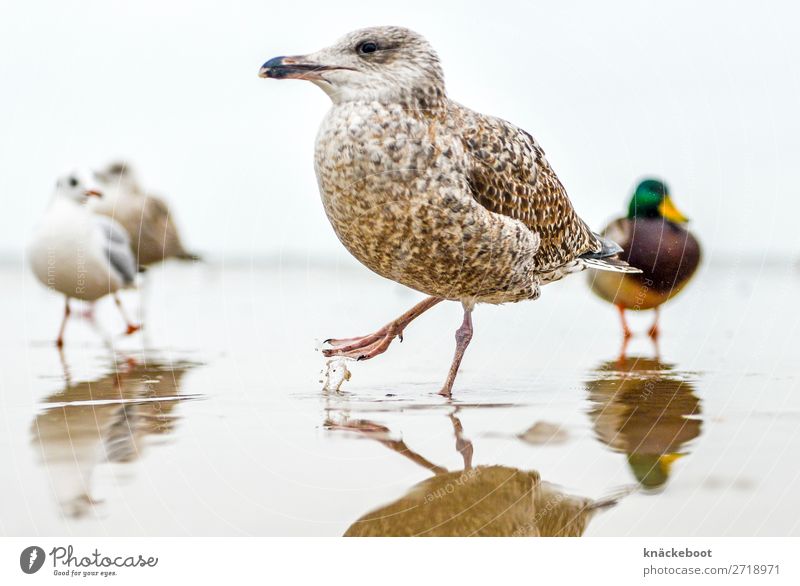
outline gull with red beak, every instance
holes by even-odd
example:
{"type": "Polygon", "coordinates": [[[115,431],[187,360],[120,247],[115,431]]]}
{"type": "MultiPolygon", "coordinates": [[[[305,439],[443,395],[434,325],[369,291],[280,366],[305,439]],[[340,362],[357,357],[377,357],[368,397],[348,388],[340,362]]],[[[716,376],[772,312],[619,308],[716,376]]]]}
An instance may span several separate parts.
{"type": "Polygon", "coordinates": [[[443,300],[460,301],[464,310],[463,322],[456,333],[456,351],[441,393],[449,397],[463,356],[473,334],[471,314],[476,303],[498,304],[538,298],[541,286],[588,267],[617,272],[639,272],[617,257],[622,248],[592,232],[575,211],[563,187],[537,142],[525,131],[501,119],[476,113],[448,98],[439,57],[424,37],[405,28],[391,26],[363,29],[348,34],[333,45],[310,55],[272,58],[261,67],[259,76],[274,79],[306,79],[324,90],[333,103],[318,132],[315,151],[315,167],[324,208],[338,238],[359,261],[378,274],[429,295],[415,307],[372,334],[355,338],[329,340],[325,355],[365,360],[383,353],[414,319],[443,300]]]}
{"type": "Polygon", "coordinates": [[[120,289],[133,286],[138,268],[130,247],[129,237],[123,227],[112,219],[92,213],[86,204],[90,198],[103,196],[100,188],[91,182],[89,173],[73,172],[60,178],[56,184],[55,192],[27,250],[28,260],[35,276],[46,287],[65,296],[64,315],[56,342],[59,347],[63,346],[64,332],[70,313],[70,299],[92,302],[111,294],[127,325],[126,333],[131,334],[141,329],[128,319],[117,293],[120,289]]]}

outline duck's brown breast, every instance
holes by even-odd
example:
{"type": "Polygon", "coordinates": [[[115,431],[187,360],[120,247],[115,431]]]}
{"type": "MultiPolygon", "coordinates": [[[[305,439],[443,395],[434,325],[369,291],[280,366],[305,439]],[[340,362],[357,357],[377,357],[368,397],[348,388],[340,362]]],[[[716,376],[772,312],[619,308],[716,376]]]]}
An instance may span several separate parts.
{"type": "Polygon", "coordinates": [[[685,228],[660,219],[635,219],[622,218],[612,222],[602,233],[618,243],[624,249],[619,257],[641,270],[642,274],[625,274],[601,271],[590,271],[588,277],[591,290],[604,299],[627,309],[645,310],[657,307],[678,294],[689,281],[699,266],[701,255],[700,245],[695,237],[685,228]]]}
{"type": "Polygon", "coordinates": [[[659,293],[670,295],[674,290],[679,289],[689,280],[699,266],[701,254],[699,243],[689,231],[682,227],[661,219],[635,219],[629,225],[629,240],[623,244],[624,252],[619,256],[630,264],[641,269],[643,273],[630,276],[642,284],[647,284],[650,289],[659,293]]]}

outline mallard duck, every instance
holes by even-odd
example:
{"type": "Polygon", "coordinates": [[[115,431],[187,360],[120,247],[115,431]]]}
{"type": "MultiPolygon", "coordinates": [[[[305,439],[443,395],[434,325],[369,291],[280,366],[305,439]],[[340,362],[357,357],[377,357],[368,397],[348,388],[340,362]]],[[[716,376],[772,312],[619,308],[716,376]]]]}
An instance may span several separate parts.
{"type": "Polygon", "coordinates": [[[659,309],[661,305],[679,293],[694,275],[699,265],[701,257],[701,248],[696,238],[684,225],[689,221],[674,205],[665,182],[655,179],[646,179],[639,184],[631,198],[627,216],[613,221],[603,230],[602,235],[618,243],[623,249],[620,258],[643,271],[638,274],[589,271],[589,281],[592,291],[618,308],[625,338],[630,338],[632,334],[625,317],[625,310],[644,310],[653,309],[657,312],[654,322],[648,333],[655,340],[659,335],[659,309]]]}

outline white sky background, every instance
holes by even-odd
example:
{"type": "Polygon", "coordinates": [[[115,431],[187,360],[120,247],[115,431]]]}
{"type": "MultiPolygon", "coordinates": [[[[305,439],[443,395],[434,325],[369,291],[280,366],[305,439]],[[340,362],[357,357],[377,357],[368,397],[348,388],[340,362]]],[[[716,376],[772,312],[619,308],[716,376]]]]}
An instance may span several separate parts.
{"type": "Polygon", "coordinates": [[[275,55],[312,52],[353,29],[378,24],[402,24],[423,33],[440,53],[451,97],[475,109],[502,117],[530,131],[541,143],[581,215],[596,229],[625,208],[633,183],[645,173],[663,176],[706,247],[708,256],[761,258],[800,253],[797,217],[800,212],[800,39],[800,9],[788,2],[464,2],[264,1],[188,2],[30,1],[0,4],[0,190],[4,208],[0,253],[19,253],[48,200],[57,174],[76,166],[96,165],[120,156],[132,161],[147,186],[169,198],[190,247],[214,256],[293,254],[316,256],[343,254],[321,208],[313,170],[313,141],[329,102],[323,92],[309,83],[258,79],[258,66],[275,55]]]}

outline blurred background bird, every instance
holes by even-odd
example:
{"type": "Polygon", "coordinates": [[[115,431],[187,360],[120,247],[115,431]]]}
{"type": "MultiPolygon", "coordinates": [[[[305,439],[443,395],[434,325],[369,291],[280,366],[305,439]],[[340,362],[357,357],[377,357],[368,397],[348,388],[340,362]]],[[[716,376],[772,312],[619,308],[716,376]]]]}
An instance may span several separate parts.
{"type": "Polygon", "coordinates": [[[667,186],[663,181],[651,178],[640,181],[630,201],[627,215],[612,221],[601,234],[619,244],[624,250],[619,256],[631,265],[641,269],[641,273],[614,273],[591,270],[588,279],[592,291],[605,300],[616,305],[619,311],[625,340],[633,336],[625,316],[625,310],[655,310],[656,317],[648,333],[655,341],[659,334],[659,309],[661,305],[679,293],[695,274],[701,259],[701,249],[698,240],[685,226],[688,220],[674,205],[667,186]]]}
{"type": "Polygon", "coordinates": [[[92,204],[93,211],[111,217],[123,225],[130,237],[132,251],[139,265],[145,267],[171,258],[192,261],[199,260],[199,256],[189,252],[185,249],[167,203],[161,197],[148,193],[140,184],[137,176],[126,162],[115,161],[95,172],[95,177],[103,187],[106,197],[92,204]]]}
{"type": "Polygon", "coordinates": [[[28,249],[28,260],[36,278],[48,288],[66,296],[64,314],[56,342],[58,348],[63,346],[65,328],[71,312],[70,299],[93,302],[111,293],[127,325],[127,335],[139,330],[140,326],[132,323],[125,312],[117,292],[121,289],[133,286],[138,268],[130,247],[130,240],[124,228],[113,219],[91,213],[87,200],[102,198],[102,192],[92,181],[89,173],[73,172],[60,178],[57,182],[55,192],[42,220],[35,231],[28,249]]]}

